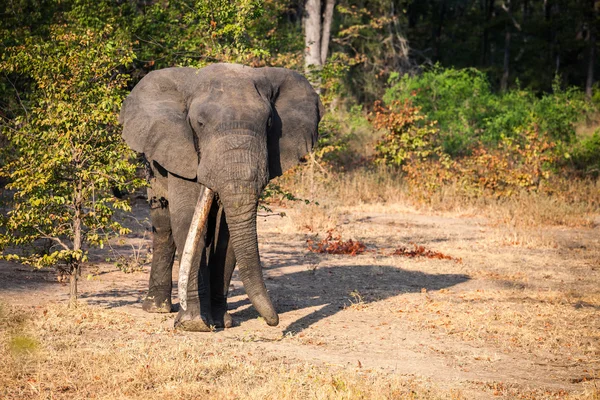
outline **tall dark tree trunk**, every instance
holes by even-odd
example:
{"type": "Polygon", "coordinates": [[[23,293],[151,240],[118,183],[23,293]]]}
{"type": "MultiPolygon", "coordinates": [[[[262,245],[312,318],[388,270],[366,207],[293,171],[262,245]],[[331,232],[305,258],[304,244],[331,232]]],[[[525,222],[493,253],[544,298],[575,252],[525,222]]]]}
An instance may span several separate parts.
{"type": "Polygon", "coordinates": [[[596,34],[597,12],[595,5],[595,1],[591,0],[590,3],[591,7],[590,14],[587,40],[588,44],[588,54],[587,73],[585,89],[586,97],[589,100],[591,100],[593,93],[594,75],[596,52],[596,34]]]}
{"type": "Polygon", "coordinates": [[[435,61],[440,61],[441,57],[441,38],[446,11],[446,2],[447,1],[443,0],[440,7],[438,24],[437,22],[434,37],[435,44],[434,53],[434,57],[435,61]]]}
{"type": "Polygon", "coordinates": [[[507,90],[510,71],[510,51],[511,33],[510,28],[507,23],[505,34],[504,56],[503,65],[503,74],[501,79],[500,88],[501,91],[504,92],[507,90]]]}
{"type": "Polygon", "coordinates": [[[558,4],[556,4],[551,0],[544,0],[544,18],[548,26],[548,34],[547,41],[550,45],[550,62],[555,64],[555,69],[554,74],[556,75],[559,73],[561,65],[561,52],[559,40],[559,36],[557,32],[557,28],[554,16],[559,13],[558,4]]]}
{"type": "Polygon", "coordinates": [[[503,68],[503,72],[500,84],[500,91],[505,92],[508,88],[508,84],[510,73],[510,58],[511,36],[511,31],[512,29],[510,20],[512,16],[511,11],[511,0],[507,0],[504,7],[507,14],[507,21],[505,25],[505,40],[504,49],[503,68]]]}
{"type": "Polygon", "coordinates": [[[485,19],[484,24],[482,42],[482,50],[480,63],[483,67],[491,64],[490,55],[489,32],[489,26],[492,20],[494,4],[494,0],[483,0],[484,8],[485,19]]]}
{"type": "Polygon", "coordinates": [[[587,74],[585,93],[586,91],[586,99],[591,100],[593,94],[594,74],[595,65],[596,49],[596,36],[593,30],[590,32],[589,45],[589,54],[587,74]]]}

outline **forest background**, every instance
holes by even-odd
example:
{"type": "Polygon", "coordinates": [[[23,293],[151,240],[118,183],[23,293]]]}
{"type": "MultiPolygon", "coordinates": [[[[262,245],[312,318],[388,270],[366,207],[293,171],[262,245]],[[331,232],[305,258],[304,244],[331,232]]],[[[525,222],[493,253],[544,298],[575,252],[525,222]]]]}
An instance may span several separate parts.
{"type": "Polygon", "coordinates": [[[0,114],[3,130],[0,175],[10,192],[8,212],[0,219],[2,248],[48,240],[52,250],[16,253],[6,257],[42,266],[65,263],[72,275],[86,258],[85,245],[104,245],[111,234],[123,234],[127,230],[110,218],[116,210],[129,208],[116,194],[134,190],[144,184],[136,173],[138,162],[120,139],[117,118],[121,102],[131,88],[151,70],[174,66],[200,67],[216,62],[236,62],[255,67],[268,65],[291,68],[306,73],[320,92],[328,112],[321,124],[320,144],[305,164],[269,186],[264,195],[266,201],[322,201],[325,196],[341,202],[386,202],[404,199],[415,205],[443,210],[474,206],[487,211],[489,204],[508,206],[503,220],[526,224],[578,225],[599,208],[600,143],[597,38],[600,27],[600,1],[528,0],[318,1],[256,0],[154,1],[16,0],[5,2],[1,11],[0,114]]]}

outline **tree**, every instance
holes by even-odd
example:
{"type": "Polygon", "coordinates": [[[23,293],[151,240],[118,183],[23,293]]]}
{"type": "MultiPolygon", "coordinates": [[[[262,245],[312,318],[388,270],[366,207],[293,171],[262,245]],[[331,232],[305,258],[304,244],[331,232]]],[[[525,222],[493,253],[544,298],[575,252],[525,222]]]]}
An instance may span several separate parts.
{"type": "Polygon", "coordinates": [[[413,56],[404,32],[406,21],[405,10],[397,8],[395,2],[390,0],[374,0],[359,2],[350,0],[342,2],[336,7],[338,24],[333,42],[336,52],[342,52],[346,58],[346,63],[349,67],[349,72],[346,79],[346,87],[360,102],[371,103],[382,95],[388,79],[392,73],[411,73],[415,71],[415,62],[409,55],[413,56]]]}
{"type": "Polygon", "coordinates": [[[265,65],[264,60],[271,57],[271,42],[274,38],[277,24],[277,13],[282,11],[282,6],[275,1],[255,0],[230,1],[226,0],[173,0],[168,2],[150,2],[148,6],[142,7],[143,11],[132,19],[132,29],[134,36],[139,42],[135,48],[138,60],[145,63],[144,68],[153,69],[178,65],[183,66],[201,67],[214,62],[235,62],[254,66],[265,65]]]}
{"type": "Polygon", "coordinates": [[[25,76],[30,85],[28,92],[19,95],[21,110],[15,118],[4,121],[3,131],[10,143],[0,174],[9,180],[8,188],[13,191],[12,209],[0,219],[0,248],[5,259],[15,260],[37,266],[62,265],[70,275],[71,304],[75,306],[77,297],[77,279],[81,264],[87,260],[86,245],[102,245],[111,235],[127,233],[127,229],[111,219],[116,209],[129,210],[128,201],[115,198],[111,193],[112,187],[128,190],[141,185],[142,181],[134,177],[136,166],[129,161],[134,156],[121,139],[118,124],[118,117],[128,76],[120,72],[121,67],[134,61],[129,39],[108,25],[99,31],[62,24],[50,26],[50,41],[33,36],[27,37],[21,45],[8,48],[0,64],[0,71],[8,76],[25,76]],[[29,253],[14,250],[44,238],[53,244],[45,254],[29,253]]]}
{"type": "Polygon", "coordinates": [[[588,49],[587,74],[585,88],[586,96],[588,100],[591,100],[593,95],[594,75],[596,60],[596,37],[599,19],[598,13],[598,9],[600,9],[600,1],[594,0],[590,0],[590,10],[587,23],[587,37],[588,49]]]}
{"type": "MultiPolygon", "coordinates": [[[[322,11],[322,0],[307,0],[304,12],[303,18],[305,37],[305,69],[307,74],[312,75],[321,71],[326,61],[328,53],[335,0],[325,0],[325,6],[322,11]]],[[[318,93],[320,89],[320,79],[313,77],[312,82],[318,93]]]]}

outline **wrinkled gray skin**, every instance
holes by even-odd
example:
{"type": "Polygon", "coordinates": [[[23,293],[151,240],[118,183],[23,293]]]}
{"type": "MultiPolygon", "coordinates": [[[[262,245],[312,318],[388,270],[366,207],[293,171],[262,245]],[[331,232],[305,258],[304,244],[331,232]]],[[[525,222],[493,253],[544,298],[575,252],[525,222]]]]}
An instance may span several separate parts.
{"type": "Polygon", "coordinates": [[[268,325],[278,325],[278,316],[264,285],[257,242],[256,215],[259,196],[269,180],[280,175],[295,164],[311,150],[317,139],[318,123],[322,114],[322,107],[318,96],[304,77],[290,70],[268,67],[255,69],[233,64],[215,64],[202,69],[184,68],[170,68],[152,72],[142,79],[127,98],[121,111],[124,138],[132,149],[143,154],[149,162],[151,186],[148,191],[153,229],[153,256],[148,293],[142,307],[149,312],[171,312],[172,269],[175,252],[183,250],[193,213],[200,193],[206,187],[215,192],[217,200],[213,203],[201,242],[201,250],[193,261],[188,284],[188,305],[186,310],[180,309],[174,324],[183,330],[208,331],[211,326],[230,327],[233,321],[227,311],[227,293],[232,273],[236,264],[249,299],[268,325]]]}

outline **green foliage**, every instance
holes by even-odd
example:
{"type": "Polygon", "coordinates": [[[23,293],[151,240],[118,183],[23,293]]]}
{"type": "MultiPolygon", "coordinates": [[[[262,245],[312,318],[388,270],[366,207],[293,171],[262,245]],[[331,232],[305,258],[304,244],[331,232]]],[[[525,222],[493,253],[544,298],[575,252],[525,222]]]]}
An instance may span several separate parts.
{"type": "Polygon", "coordinates": [[[317,145],[314,150],[314,155],[316,162],[320,165],[325,165],[325,168],[332,169],[338,171],[344,171],[365,161],[365,148],[371,148],[371,142],[372,128],[366,116],[362,106],[356,105],[347,110],[336,110],[326,113],[319,126],[319,139],[317,145]]]}
{"type": "Polygon", "coordinates": [[[461,70],[445,69],[437,66],[416,77],[405,75],[398,80],[398,76],[392,76],[391,82],[398,81],[385,92],[384,101],[389,104],[397,100],[403,101],[412,100],[432,121],[436,121],[443,136],[443,144],[445,152],[455,155],[464,154],[472,145],[474,139],[481,135],[485,122],[493,111],[489,106],[493,98],[490,87],[484,73],[474,69],[465,69],[461,70]]]}
{"type": "Polygon", "coordinates": [[[336,7],[332,48],[332,54],[338,54],[345,59],[348,70],[344,80],[343,91],[363,104],[370,103],[380,98],[383,92],[387,78],[392,71],[411,71],[415,66],[414,62],[409,57],[409,47],[404,34],[406,19],[404,13],[396,8],[398,3],[389,0],[359,1],[340,1],[336,7]]]}
{"type": "MultiPolygon", "coordinates": [[[[261,194],[259,205],[258,209],[268,212],[273,212],[269,205],[277,204],[281,204],[287,201],[298,202],[303,202],[306,204],[310,204],[311,202],[310,200],[296,197],[293,193],[283,188],[275,182],[270,182],[265,188],[261,194]]],[[[320,204],[317,202],[312,202],[317,205],[320,204]]],[[[285,213],[281,213],[281,217],[285,215],[285,213]]]]}
{"type": "Polygon", "coordinates": [[[177,65],[199,67],[215,62],[238,62],[246,64],[261,65],[271,56],[270,49],[278,47],[281,42],[275,34],[278,21],[277,13],[282,11],[282,4],[271,0],[238,0],[233,2],[222,0],[200,0],[196,1],[177,0],[168,2],[155,2],[147,7],[133,19],[132,28],[135,37],[140,39],[136,51],[140,60],[146,63],[147,68],[153,67],[158,68],[177,65]]]}
{"type": "Polygon", "coordinates": [[[536,126],[532,126],[510,137],[503,136],[496,146],[486,146],[479,141],[468,155],[451,157],[440,145],[439,135],[434,123],[429,121],[419,108],[412,105],[407,99],[404,103],[396,102],[386,108],[377,104],[373,119],[374,126],[385,133],[378,145],[375,161],[402,168],[406,176],[406,180],[413,194],[425,201],[436,191],[445,186],[452,186],[458,191],[469,197],[487,196],[509,197],[521,190],[535,191],[549,189],[547,183],[553,176],[554,168],[559,165],[560,155],[551,139],[536,126]]]}
{"type": "Polygon", "coordinates": [[[31,83],[31,89],[21,97],[22,102],[15,118],[5,121],[3,132],[11,144],[3,156],[7,162],[0,170],[1,175],[9,180],[8,188],[13,191],[12,208],[1,220],[0,249],[7,251],[7,246],[22,246],[40,239],[50,239],[56,245],[46,254],[3,254],[6,258],[19,260],[39,267],[59,263],[76,264],[87,259],[83,243],[102,246],[111,233],[121,234],[128,231],[111,218],[116,209],[129,210],[128,202],[111,196],[111,187],[127,190],[142,184],[135,176],[136,165],[130,162],[133,156],[120,137],[118,115],[125,92],[128,76],[118,71],[134,60],[129,38],[108,25],[99,31],[63,24],[50,26],[50,41],[34,36],[26,37],[23,44],[7,49],[0,64],[0,71],[9,76],[26,76],[31,83]]]}
{"type": "Polygon", "coordinates": [[[319,79],[321,83],[321,99],[324,105],[327,106],[339,98],[343,91],[344,81],[349,69],[348,62],[348,57],[341,53],[333,53],[328,59],[324,66],[319,72],[319,79]]]}
{"type": "Polygon", "coordinates": [[[572,149],[572,155],[570,155],[570,165],[584,176],[590,176],[596,178],[600,175],[600,129],[598,129],[589,137],[584,138],[574,145],[572,149]]]}
{"type": "Polygon", "coordinates": [[[538,97],[526,90],[510,90],[502,95],[493,93],[483,73],[474,69],[458,70],[436,67],[417,77],[392,77],[395,81],[385,95],[388,107],[376,102],[372,118],[374,127],[385,134],[376,147],[375,161],[401,168],[405,173],[409,186],[426,198],[434,191],[449,185],[469,196],[491,195],[496,196],[511,196],[520,190],[539,191],[552,191],[560,182],[573,174],[597,176],[600,145],[597,134],[579,141],[574,126],[587,114],[592,115],[594,107],[584,99],[582,91],[574,89],[561,90],[559,80],[555,78],[554,93],[538,97]]]}
{"type": "Polygon", "coordinates": [[[453,69],[445,69],[437,66],[415,77],[407,75],[392,77],[392,84],[384,96],[384,101],[389,104],[396,100],[405,101],[412,100],[430,120],[436,121],[441,132],[442,145],[445,152],[453,156],[468,155],[480,142],[486,146],[495,146],[505,137],[519,137],[524,130],[534,125],[554,140],[570,144],[575,138],[575,125],[584,115],[592,111],[590,103],[585,102],[583,92],[573,88],[561,90],[559,79],[555,79],[554,93],[538,97],[530,91],[515,89],[502,94],[493,93],[484,73],[472,68],[459,70],[453,69]]]}
{"type": "Polygon", "coordinates": [[[314,151],[315,157],[321,161],[338,166],[343,166],[346,162],[346,155],[348,151],[349,143],[353,136],[351,131],[344,130],[341,122],[330,113],[328,113],[321,122],[319,128],[319,137],[317,145],[314,151]]]}

